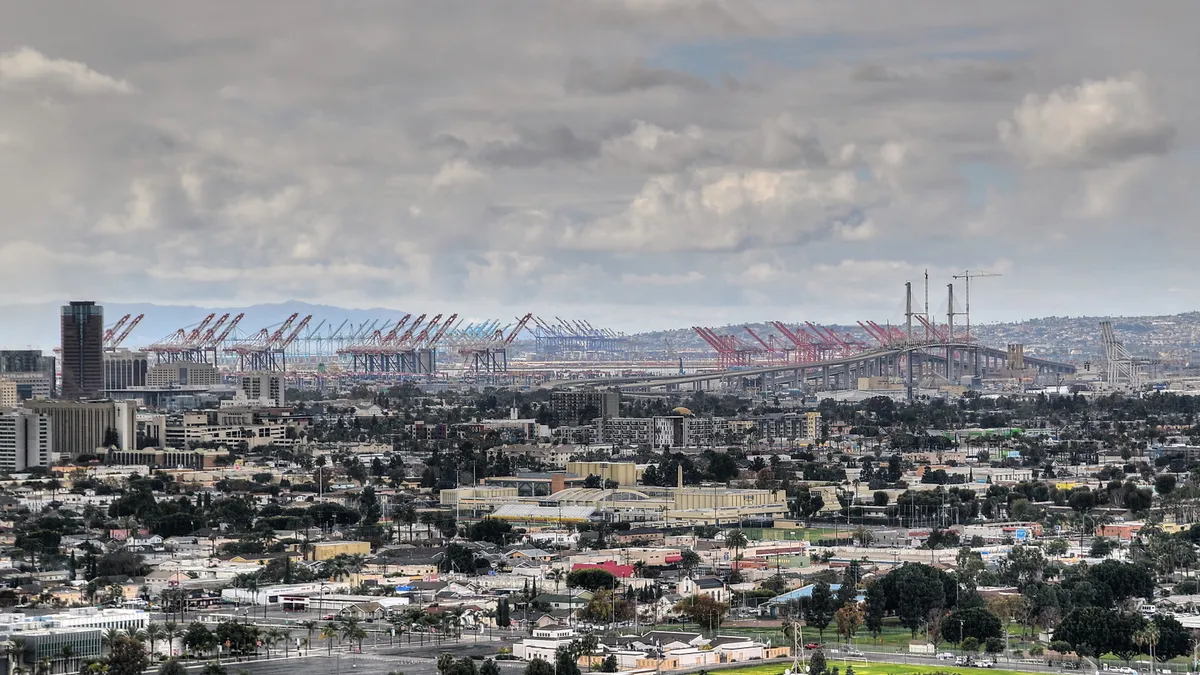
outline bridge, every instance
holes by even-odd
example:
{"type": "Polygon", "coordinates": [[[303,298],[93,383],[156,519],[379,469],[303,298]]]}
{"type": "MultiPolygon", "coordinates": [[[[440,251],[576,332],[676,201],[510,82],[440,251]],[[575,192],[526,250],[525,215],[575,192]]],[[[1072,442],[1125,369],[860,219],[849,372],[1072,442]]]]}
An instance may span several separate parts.
{"type": "Polygon", "coordinates": [[[1077,372],[1074,365],[1018,354],[1019,363],[1012,363],[1014,355],[1008,351],[964,341],[921,341],[879,348],[843,357],[804,363],[793,363],[723,370],[685,375],[659,376],[655,375],[567,380],[544,383],[544,387],[610,386],[625,391],[648,390],[654,388],[674,388],[702,383],[762,378],[774,388],[789,386],[796,388],[812,383],[820,390],[855,389],[861,377],[884,377],[902,379],[911,390],[925,376],[937,376],[952,384],[965,375],[987,376],[1005,370],[1040,377],[1067,375],[1077,372]],[[1014,371],[1013,365],[1021,367],[1014,371]]]}

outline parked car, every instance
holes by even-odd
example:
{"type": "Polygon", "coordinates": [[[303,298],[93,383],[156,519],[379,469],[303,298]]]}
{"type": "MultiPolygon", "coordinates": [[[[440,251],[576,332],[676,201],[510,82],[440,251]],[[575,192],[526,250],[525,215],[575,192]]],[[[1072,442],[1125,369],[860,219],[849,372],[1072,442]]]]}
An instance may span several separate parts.
{"type": "Polygon", "coordinates": [[[944,652],[936,654],[936,658],[940,660],[952,660],[956,657],[951,653],[947,652],[944,652]]]}
{"type": "Polygon", "coordinates": [[[995,666],[995,662],[990,659],[982,659],[976,663],[977,667],[986,668],[992,668],[995,666]]]}
{"type": "Polygon", "coordinates": [[[814,650],[822,648],[820,643],[812,642],[813,643],[808,643],[803,646],[807,650],[814,650]]]}

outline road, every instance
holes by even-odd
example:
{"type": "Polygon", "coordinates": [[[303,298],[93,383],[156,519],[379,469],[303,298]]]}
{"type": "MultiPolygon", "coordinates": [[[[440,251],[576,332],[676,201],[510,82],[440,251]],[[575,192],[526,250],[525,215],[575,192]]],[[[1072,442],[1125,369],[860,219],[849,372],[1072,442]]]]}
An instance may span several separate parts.
{"type": "MultiPolygon", "coordinates": [[[[437,675],[436,660],[441,653],[451,653],[457,658],[469,656],[493,656],[497,650],[498,644],[446,642],[440,645],[430,645],[425,648],[384,649],[377,652],[366,650],[361,653],[335,651],[331,657],[324,650],[312,652],[310,656],[251,661],[221,661],[230,673],[237,673],[244,670],[252,675],[383,675],[399,670],[407,675],[437,675]]],[[[520,675],[526,664],[515,661],[497,661],[503,675],[520,675]]],[[[192,667],[199,668],[203,663],[192,667]]]]}

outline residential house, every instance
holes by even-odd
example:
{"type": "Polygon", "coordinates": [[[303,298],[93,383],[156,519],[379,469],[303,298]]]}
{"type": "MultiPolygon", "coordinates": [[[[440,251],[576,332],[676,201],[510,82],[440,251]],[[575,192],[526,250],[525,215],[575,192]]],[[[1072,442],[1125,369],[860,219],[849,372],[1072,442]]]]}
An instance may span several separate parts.
{"type": "Polygon", "coordinates": [[[696,595],[706,596],[723,603],[728,602],[729,598],[729,592],[724,582],[717,578],[707,577],[696,579],[689,577],[682,577],[676,585],[676,593],[685,598],[696,595]]]}

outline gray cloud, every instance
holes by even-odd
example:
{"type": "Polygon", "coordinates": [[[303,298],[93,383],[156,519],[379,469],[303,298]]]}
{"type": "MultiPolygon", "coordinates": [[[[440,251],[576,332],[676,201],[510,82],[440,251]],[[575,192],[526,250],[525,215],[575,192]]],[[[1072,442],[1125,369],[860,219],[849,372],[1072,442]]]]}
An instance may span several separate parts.
{"type": "Polygon", "coordinates": [[[567,126],[560,124],[541,129],[519,129],[517,133],[518,137],[515,141],[493,141],[484,146],[479,153],[481,159],[491,165],[521,168],[526,168],[554,161],[579,162],[591,159],[598,155],[600,147],[599,141],[580,138],[567,126]]]}
{"type": "MultiPolygon", "coordinates": [[[[997,266],[1002,250],[1014,269],[979,306],[983,317],[1120,310],[1152,297],[1162,258],[1146,246],[1187,251],[1197,246],[1194,155],[1200,97],[1191,81],[1200,64],[1189,30],[1200,16],[1196,3],[1164,0],[1151,12],[1095,3],[1048,12],[1043,3],[850,2],[627,0],[397,3],[369,0],[335,8],[319,0],[290,0],[288,31],[278,31],[279,5],[192,4],[47,0],[7,8],[0,36],[0,301],[53,300],[84,293],[108,300],[228,304],[289,299],[503,315],[556,306],[630,327],[796,316],[837,321],[888,310],[896,288],[920,270],[997,266]],[[1117,267],[1130,272],[1115,289],[1082,288],[1074,279],[1117,267]]],[[[1200,273],[1183,265],[1166,271],[1176,287],[1200,286],[1200,273]]]]}
{"type": "Polygon", "coordinates": [[[602,67],[583,60],[573,61],[568,69],[565,80],[565,86],[568,91],[604,95],[614,95],[665,87],[673,87],[695,92],[702,92],[709,89],[708,83],[695,76],[667,69],[650,67],[641,59],[632,62],[602,67]]]}

